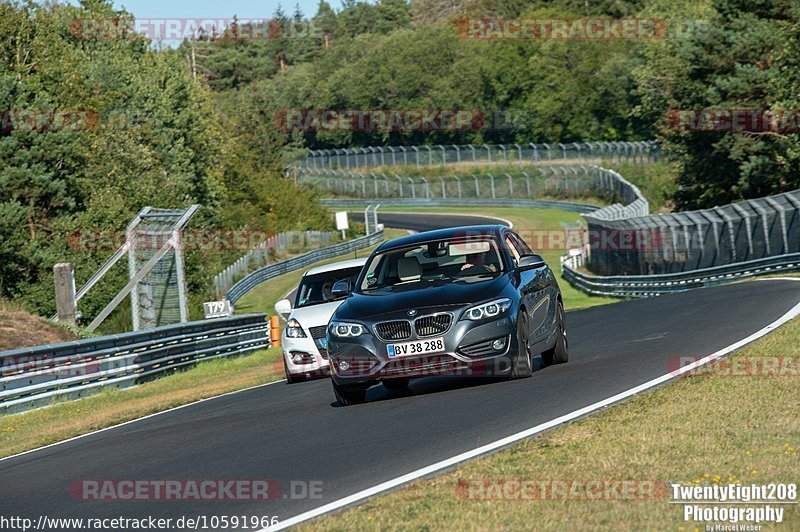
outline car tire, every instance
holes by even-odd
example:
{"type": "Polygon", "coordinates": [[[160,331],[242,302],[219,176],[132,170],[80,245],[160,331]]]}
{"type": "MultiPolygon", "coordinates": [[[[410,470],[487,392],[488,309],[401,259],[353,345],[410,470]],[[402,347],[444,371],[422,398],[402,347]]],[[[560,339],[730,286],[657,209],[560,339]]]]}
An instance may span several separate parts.
{"type": "Polygon", "coordinates": [[[347,406],[364,403],[366,396],[367,387],[350,387],[338,385],[333,380],[332,382],[334,393],[337,400],[341,406],[347,406]]]}
{"type": "Polygon", "coordinates": [[[403,390],[407,388],[410,382],[409,378],[393,378],[391,379],[387,379],[382,382],[385,388],[392,391],[399,390],[403,390]]]}
{"type": "Polygon", "coordinates": [[[294,384],[299,382],[302,380],[297,376],[293,375],[289,372],[288,367],[285,356],[283,357],[285,376],[288,385],[289,384],[294,384]]]}
{"type": "Polygon", "coordinates": [[[568,360],[568,342],[566,328],[565,314],[562,302],[558,301],[557,307],[556,326],[557,333],[556,343],[553,348],[542,353],[542,358],[544,365],[548,366],[554,364],[566,363],[568,360]]]}
{"type": "Polygon", "coordinates": [[[528,344],[527,315],[524,309],[519,310],[517,322],[517,352],[512,363],[512,370],[510,376],[511,379],[518,379],[527,378],[532,375],[532,360],[528,344]]]}

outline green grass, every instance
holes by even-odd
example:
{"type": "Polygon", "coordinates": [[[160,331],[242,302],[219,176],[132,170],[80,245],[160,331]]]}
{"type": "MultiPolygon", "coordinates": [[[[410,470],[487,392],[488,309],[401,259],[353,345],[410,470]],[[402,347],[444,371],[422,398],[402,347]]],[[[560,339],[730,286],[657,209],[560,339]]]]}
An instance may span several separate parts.
{"type": "MultiPolygon", "coordinates": [[[[307,530],[610,530],[705,530],[704,523],[684,522],[680,505],[669,504],[670,494],[657,491],[665,480],[690,485],[796,483],[800,477],[800,402],[798,398],[798,368],[779,376],[726,376],[722,373],[683,377],[668,385],[494,454],[471,462],[434,479],[416,482],[404,489],[372,500],[340,514],[324,517],[303,527],[307,530]],[[496,486],[507,480],[572,482],[603,481],[633,481],[646,488],[652,486],[655,499],[595,500],[546,497],[538,500],[485,500],[469,495],[468,487],[487,481],[496,486]]],[[[732,359],[757,359],[781,355],[794,358],[795,364],[800,356],[800,317],[741,350],[732,359]]],[[[800,507],[785,505],[784,522],[776,530],[800,530],[800,507]]]]}
{"type": "Polygon", "coordinates": [[[665,161],[644,165],[640,165],[629,163],[608,163],[601,165],[607,168],[616,171],[629,181],[637,186],[650,204],[650,212],[672,212],[674,208],[674,197],[677,190],[677,179],[678,169],[675,164],[665,161]]]}
{"type": "Polygon", "coordinates": [[[126,389],[109,389],[83,399],[57,403],[49,407],[22,413],[0,417],[0,458],[97,430],[199,400],[267,383],[283,378],[283,369],[280,349],[272,349],[237,358],[210,360],[184,371],[126,389]]]}

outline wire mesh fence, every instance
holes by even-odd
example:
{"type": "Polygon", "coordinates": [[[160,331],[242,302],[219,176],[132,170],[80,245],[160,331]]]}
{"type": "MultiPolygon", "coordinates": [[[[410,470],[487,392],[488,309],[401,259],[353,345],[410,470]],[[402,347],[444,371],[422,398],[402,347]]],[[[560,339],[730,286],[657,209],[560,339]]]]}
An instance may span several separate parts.
{"type": "Polygon", "coordinates": [[[330,169],[347,170],[395,166],[420,166],[462,164],[476,164],[521,165],[535,163],[562,162],[566,161],[590,163],[610,160],[620,162],[646,163],[658,160],[660,153],[657,142],[652,141],[634,142],[602,142],[537,144],[533,143],[504,145],[492,144],[440,145],[373,147],[311,150],[307,157],[296,162],[294,167],[315,170],[330,169]]]}
{"type": "Polygon", "coordinates": [[[642,275],[675,273],[750,261],[800,252],[800,190],[767,197],[744,201],[710,209],[641,217],[621,217],[614,219],[603,217],[599,210],[585,215],[588,225],[590,244],[590,270],[600,275],[642,275]]]}
{"type": "Polygon", "coordinates": [[[639,189],[617,172],[594,165],[542,165],[528,171],[430,177],[404,177],[398,174],[378,173],[358,173],[333,170],[303,170],[301,181],[343,197],[368,199],[394,198],[412,202],[453,201],[466,204],[475,199],[496,201],[522,199],[602,197],[611,205],[584,214],[588,227],[587,239],[590,250],[587,263],[590,270],[601,275],[644,275],[688,271],[797,252],[800,245],[800,198],[797,191],[699,211],[649,216],[649,203],[639,189]]]}
{"type": "Polygon", "coordinates": [[[127,233],[129,275],[132,280],[141,272],[146,270],[149,263],[159,255],[163,254],[138,283],[134,285],[131,291],[133,330],[147,329],[163,325],[180,323],[188,321],[188,312],[184,269],[182,252],[179,242],[179,233],[194,211],[158,209],[152,208],[140,213],[137,228],[127,233]]]}
{"type": "Polygon", "coordinates": [[[543,165],[524,171],[429,177],[411,177],[385,173],[357,173],[326,169],[320,170],[307,169],[300,172],[299,182],[328,191],[337,196],[367,199],[391,198],[395,199],[446,200],[492,199],[575,198],[598,196],[612,202],[612,206],[605,209],[598,216],[645,215],[649,213],[647,203],[638,189],[616,172],[593,165],[543,165]]]}

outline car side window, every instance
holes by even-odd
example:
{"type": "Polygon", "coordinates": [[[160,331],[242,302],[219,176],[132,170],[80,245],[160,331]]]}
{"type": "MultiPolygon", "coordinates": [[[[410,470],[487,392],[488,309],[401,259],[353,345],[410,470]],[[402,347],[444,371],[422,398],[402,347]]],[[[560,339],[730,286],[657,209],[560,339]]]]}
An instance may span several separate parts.
{"type": "Polygon", "coordinates": [[[504,242],[512,256],[514,261],[515,265],[518,265],[521,254],[514,243],[510,233],[506,233],[505,237],[504,242]]]}
{"type": "Polygon", "coordinates": [[[530,247],[527,244],[518,234],[509,232],[509,235],[515,243],[517,248],[522,255],[529,255],[534,253],[530,247]]]}

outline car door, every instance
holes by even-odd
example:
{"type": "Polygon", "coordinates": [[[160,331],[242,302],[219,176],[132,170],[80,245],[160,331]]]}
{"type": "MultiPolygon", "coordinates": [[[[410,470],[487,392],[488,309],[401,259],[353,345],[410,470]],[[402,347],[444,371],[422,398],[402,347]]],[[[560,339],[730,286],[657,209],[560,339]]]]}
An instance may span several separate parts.
{"type": "MultiPolygon", "coordinates": [[[[524,277],[525,303],[529,315],[530,337],[534,343],[538,342],[546,338],[554,325],[555,315],[555,295],[552,290],[549,275],[549,269],[546,265],[520,273],[524,277]]],[[[506,237],[507,245],[511,248],[515,249],[518,256],[529,255],[534,253],[521,237],[512,231],[508,231],[506,237]]]]}

